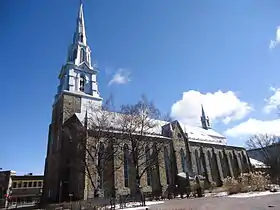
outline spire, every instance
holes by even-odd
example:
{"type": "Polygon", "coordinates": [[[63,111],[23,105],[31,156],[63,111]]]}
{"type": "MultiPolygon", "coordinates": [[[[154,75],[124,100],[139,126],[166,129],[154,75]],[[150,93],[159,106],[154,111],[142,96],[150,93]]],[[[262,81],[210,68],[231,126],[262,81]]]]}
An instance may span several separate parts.
{"type": "Polygon", "coordinates": [[[68,56],[67,61],[79,66],[83,63],[86,63],[88,68],[91,70],[95,70],[91,63],[91,52],[90,48],[87,44],[87,40],[85,26],[84,16],[83,9],[83,5],[82,1],[80,1],[80,5],[76,23],[76,28],[73,39],[73,43],[70,46],[68,52],[68,56]]]}
{"type": "Polygon", "coordinates": [[[62,66],[59,76],[60,81],[55,99],[56,102],[63,92],[70,92],[74,94],[82,95],[96,102],[96,104],[101,105],[102,99],[99,94],[98,88],[97,77],[98,72],[96,66],[91,64],[91,49],[87,44],[85,28],[85,23],[83,9],[83,4],[80,0],[80,5],[76,22],[76,26],[73,38],[73,42],[69,45],[66,64],[62,66]]]}
{"type": "Polygon", "coordinates": [[[206,129],[210,129],[210,124],[208,115],[206,118],[206,116],[203,105],[201,103],[201,122],[202,128],[208,130],[206,129]]]}
{"type": "Polygon", "coordinates": [[[77,20],[76,31],[74,37],[74,43],[80,42],[81,43],[85,45],[86,45],[86,38],[85,25],[84,21],[83,6],[82,0],[80,0],[80,6],[78,15],[77,20]]]}
{"type": "Polygon", "coordinates": [[[202,103],[201,105],[201,113],[202,113],[201,117],[205,119],[206,118],[204,109],[202,103]]]}

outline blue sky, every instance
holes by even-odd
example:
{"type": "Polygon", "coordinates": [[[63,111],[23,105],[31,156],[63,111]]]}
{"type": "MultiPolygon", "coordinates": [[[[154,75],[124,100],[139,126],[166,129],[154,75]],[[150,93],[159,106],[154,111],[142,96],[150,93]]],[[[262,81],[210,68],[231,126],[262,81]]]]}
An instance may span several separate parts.
{"type": "MultiPolygon", "coordinates": [[[[88,42],[92,50],[92,61],[98,65],[100,71],[98,78],[101,95],[105,98],[113,93],[116,106],[136,102],[143,93],[164,113],[171,112],[173,116],[188,123],[198,123],[190,121],[200,114],[200,103],[205,104],[205,110],[212,121],[214,128],[222,133],[229,134],[229,144],[244,145],[244,136],[252,133],[258,130],[275,133],[280,125],[274,108],[280,103],[279,97],[280,47],[276,36],[277,28],[280,23],[280,2],[275,0],[268,1],[254,0],[238,0],[234,1],[210,0],[201,1],[189,0],[170,1],[166,0],[151,0],[133,1],[128,0],[110,1],[84,0],[84,12],[88,42]],[[108,85],[110,81],[117,73],[124,79],[122,84],[112,83],[108,85]],[[270,41],[276,39],[270,49],[270,41]],[[263,99],[270,97],[268,103],[263,99]]],[[[0,106],[1,118],[0,122],[1,138],[0,168],[16,170],[20,173],[30,172],[39,173],[43,172],[48,130],[53,100],[58,82],[58,74],[66,59],[67,50],[73,36],[79,4],[79,0],[50,0],[46,1],[30,0],[1,0],[0,5],[0,21],[1,25],[0,46],[2,89],[2,102],[0,106]]]]}

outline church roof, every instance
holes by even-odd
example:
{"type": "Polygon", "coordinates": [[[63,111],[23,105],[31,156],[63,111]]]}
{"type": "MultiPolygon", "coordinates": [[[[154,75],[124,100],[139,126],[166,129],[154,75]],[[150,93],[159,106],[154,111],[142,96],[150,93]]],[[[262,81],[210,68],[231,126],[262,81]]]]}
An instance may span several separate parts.
{"type": "Polygon", "coordinates": [[[262,162],[258,160],[251,158],[249,158],[251,165],[255,167],[256,168],[268,168],[268,166],[262,162]]]}
{"type": "MultiPolygon", "coordinates": [[[[88,127],[90,127],[93,125],[103,127],[107,127],[105,126],[111,127],[117,130],[121,130],[124,123],[122,123],[123,118],[123,114],[117,112],[99,111],[98,110],[92,111],[89,109],[87,113],[88,117],[88,127]]],[[[162,126],[169,123],[169,122],[151,119],[150,121],[154,126],[151,128],[147,129],[147,134],[152,135],[159,137],[163,137],[162,134],[162,126]]],[[[81,122],[84,124],[86,114],[85,110],[80,113],[75,113],[79,120],[81,122]]],[[[139,130],[140,132],[140,127],[139,130]]]]}
{"type": "MultiPolygon", "coordinates": [[[[184,123],[179,122],[179,124],[185,134],[187,134],[189,141],[193,142],[197,142],[215,144],[226,145],[226,137],[211,129],[207,129],[207,130],[197,126],[193,126],[182,124],[184,123]]],[[[89,127],[92,122],[96,125],[99,125],[97,124],[102,122],[98,119],[102,119],[102,114],[106,115],[106,122],[111,124],[109,126],[114,128],[117,129],[121,129],[121,125],[120,121],[123,115],[120,113],[115,112],[97,111],[93,111],[92,109],[88,109],[88,118],[92,120],[88,120],[89,127]]],[[[154,135],[158,137],[162,136],[162,126],[169,124],[171,122],[159,120],[151,120],[155,126],[147,131],[150,135],[154,135]]],[[[80,113],[76,113],[76,115],[80,121],[81,122],[83,123],[85,119],[86,111],[84,110],[80,113]]]]}
{"type": "Polygon", "coordinates": [[[197,126],[186,125],[180,122],[179,123],[182,129],[188,136],[190,141],[199,142],[211,143],[216,144],[226,144],[226,137],[220,134],[212,129],[207,129],[207,130],[197,126]]]}

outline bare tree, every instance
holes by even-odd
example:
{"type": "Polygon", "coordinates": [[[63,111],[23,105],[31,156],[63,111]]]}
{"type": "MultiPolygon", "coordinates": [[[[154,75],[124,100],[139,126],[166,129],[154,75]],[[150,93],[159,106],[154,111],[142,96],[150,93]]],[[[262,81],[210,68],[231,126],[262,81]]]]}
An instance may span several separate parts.
{"type": "MultiPolygon", "coordinates": [[[[119,158],[119,148],[118,135],[114,131],[114,127],[112,127],[112,122],[115,117],[115,113],[108,111],[113,109],[112,97],[105,102],[104,106],[100,107],[92,106],[87,108],[84,120],[84,126],[78,128],[77,126],[65,128],[67,134],[71,139],[76,139],[75,144],[72,145],[73,148],[78,148],[78,152],[72,152],[72,162],[71,167],[78,173],[85,173],[91,185],[89,192],[90,193],[89,197],[97,197],[101,196],[101,190],[103,187],[105,175],[111,174],[111,177],[120,166],[114,165],[114,158],[119,158]]],[[[115,189],[112,188],[111,193],[114,198],[115,189]]]]}
{"type": "Polygon", "coordinates": [[[163,121],[172,122],[172,118],[170,112],[166,113],[165,115],[163,115],[162,119],[163,121]]]}
{"type": "MultiPolygon", "coordinates": [[[[124,154],[123,145],[128,144],[129,161],[134,169],[135,185],[136,192],[142,195],[140,191],[140,180],[146,172],[149,176],[156,171],[162,161],[160,159],[163,155],[159,155],[163,148],[168,142],[166,138],[162,138],[159,134],[161,130],[160,117],[160,111],[150,102],[146,98],[142,97],[140,101],[133,105],[129,105],[121,106],[120,112],[112,112],[113,108],[112,98],[106,101],[104,107],[89,107],[86,113],[84,124],[80,129],[72,128],[70,132],[78,138],[77,145],[79,151],[76,156],[74,166],[80,170],[80,173],[85,173],[91,184],[94,197],[99,197],[98,193],[102,187],[104,172],[109,173],[114,177],[114,172],[123,166],[124,154]]],[[[114,189],[111,190],[114,194],[114,189]]]]}
{"type": "Polygon", "coordinates": [[[145,97],[141,97],[143,98],[137,103],[133,105],[126,105],[121,107],[121,109],[118,121],[122,134],[122,138],[128,145],[128,151],[132,168],[134,169],[135,181],[135,188],[138,195],[140,194],[140,182],[141,178],[146,172],[147,176],[148,176],[156,170],[160,162],[164,162],[158,159],[162,156],[158,155],[163,151],[163,147],[167,144],[166,139],[162,138],[158,135],[158,131],[161,130],[161,126],[159,122],[160,114],[159,110],[155,107],[153,103],[149,102],[145,97]]]}
{"type": "Polygon", "coordinates": [[[256,151],[265,164],[270,167],[270,171],[272,178],[276,178],[279,177],[280,171],[280,166],[279,168],[280,160],[279,150],[280,148],[280,137],[274,135],[264,134],[259,134],[257,135],[253,135],[246,143],[249,149],[256,149],[256,151]]]}

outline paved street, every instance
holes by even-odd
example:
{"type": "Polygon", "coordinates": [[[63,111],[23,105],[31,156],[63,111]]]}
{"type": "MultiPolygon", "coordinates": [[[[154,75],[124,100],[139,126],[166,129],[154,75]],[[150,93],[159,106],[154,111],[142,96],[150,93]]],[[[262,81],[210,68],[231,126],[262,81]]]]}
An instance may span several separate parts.
{"type": "Polygon", "coordinates": [[[271,195],[255,197],[245,198],[230,198],[226,197],[204,198],[173,200],[167,201],[163,204],[153,205],[149,206],[151,210],[177,209],[194,210],[276,210],[280,210],[280,195],[279,194],[275,195],[271,195]]]}

